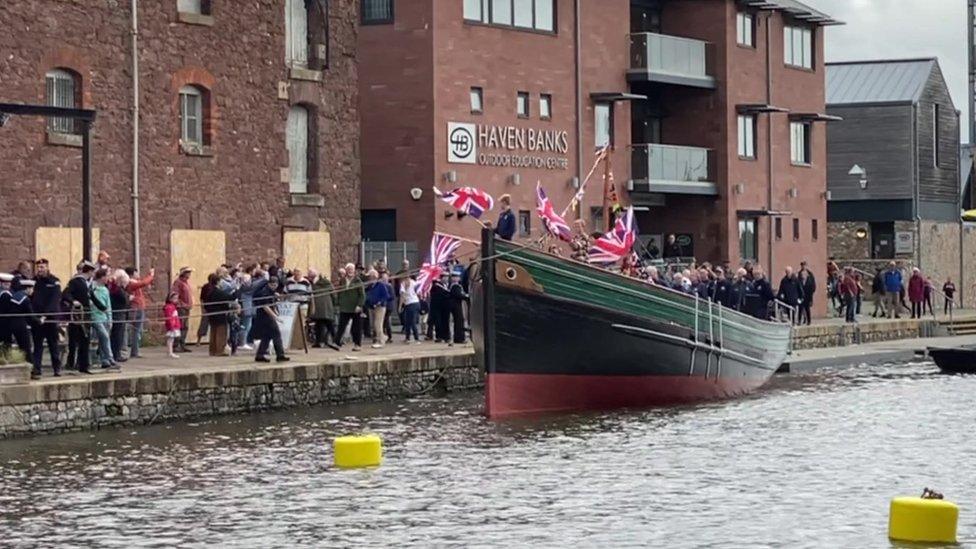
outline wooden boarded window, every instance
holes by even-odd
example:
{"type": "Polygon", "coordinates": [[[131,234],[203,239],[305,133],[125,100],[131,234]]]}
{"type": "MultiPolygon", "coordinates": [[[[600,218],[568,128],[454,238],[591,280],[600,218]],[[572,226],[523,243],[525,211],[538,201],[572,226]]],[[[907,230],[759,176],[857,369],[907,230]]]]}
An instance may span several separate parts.
{"type": "Polygon", "coordinates": [[[286,130],[287,148],[289,156],[289,191],[293,193],[304,194],[308,193],[309,121],[309,110],[302,106],[294,106],[289,110],[286,130]]]}
{"type": "Polygon", "coordinates": [[[286,52],[286,62],[290,67],[308,68],[308,11],[304,0],[285,0],[286,52]]]}

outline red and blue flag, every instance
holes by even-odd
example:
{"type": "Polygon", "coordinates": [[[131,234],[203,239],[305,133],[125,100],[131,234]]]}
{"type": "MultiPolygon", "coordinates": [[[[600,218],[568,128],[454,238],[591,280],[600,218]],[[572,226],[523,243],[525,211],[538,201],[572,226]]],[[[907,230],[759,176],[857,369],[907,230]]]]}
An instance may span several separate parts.
{"type": "Polygon", "coordinates": [[[460,239],[452,236],[440,233],[434,233],[431,242],[430,251],[426,260],[423,264],[417,278],[418,296],[425,297],[429,292],[433,282],[437,280],[445,269],[447,264],[461,244],[460,239]]]}
{"type": "Polygon", "coordinates": [[[487,193],[476,188],[470,187],[463,187],[455,189],[445,193],[435,187],[434,192],[441,200],[451,205],[458,211],[479,219],[486,212],[492,210],[494,203],[493,198],[487,193]]]}
{"type": "Polygon", "coordinates": [[[542,221],[547,231],[552,235],[567,242],[571,242],[573,238],[572,231],[570,227],[562,217],[554,211],[553,204],[542,188],[540,183],[537,183],[537,212],[542,221]]]}
{"type": "Polygon", "coordinates": [[[606,264],[614,263],[629,255],[637,239],[637,229],[634,216],[633,208],[629,207],[624,214],[616,220],[614,229],[593,242],[589,251],[588,262],[606,264]]]}

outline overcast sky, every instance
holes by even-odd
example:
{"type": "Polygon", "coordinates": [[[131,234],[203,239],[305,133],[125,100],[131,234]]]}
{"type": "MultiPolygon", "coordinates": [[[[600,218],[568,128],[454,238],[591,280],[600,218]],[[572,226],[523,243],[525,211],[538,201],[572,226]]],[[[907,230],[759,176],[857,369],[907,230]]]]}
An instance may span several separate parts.
{"type": "Polygon", "coordinates": [[[962,141],[968,141],[967,53],[966,0],[804,0],[808,5],[845,22],[844,26],[827,27],[826,45],[826,61],[928,57],[937,57],[947,80],[955,107],[963,112],[962,141]]]}

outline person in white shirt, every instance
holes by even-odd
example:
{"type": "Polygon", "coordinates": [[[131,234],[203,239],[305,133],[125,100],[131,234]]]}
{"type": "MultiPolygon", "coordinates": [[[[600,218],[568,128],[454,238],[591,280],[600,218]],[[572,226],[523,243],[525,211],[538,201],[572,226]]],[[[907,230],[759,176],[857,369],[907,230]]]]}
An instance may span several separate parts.
{"type": "Polygon", "coordinates": [[[420,313],[420,300],[417,294],[417,285],[415,280],[409,277],[405,277],[401,283],[399,292],[400,300],[399,306],[402,313],[405,335],[406,336],[405,343],[409,343],[412,333],[415,343],[420,343],[418,325],[420,313]]]}

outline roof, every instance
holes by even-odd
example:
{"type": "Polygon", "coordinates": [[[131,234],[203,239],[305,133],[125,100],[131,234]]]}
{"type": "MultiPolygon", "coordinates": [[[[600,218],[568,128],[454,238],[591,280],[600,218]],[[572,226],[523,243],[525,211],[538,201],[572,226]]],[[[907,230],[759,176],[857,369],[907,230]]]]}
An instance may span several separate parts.
{"type": "Polygon", "coordinates": [[[874,103],[917,103],[923,92],[926,84],[938,62],[935,58],[918,59],[860,61],[852,62],[827,63],[826,88],[826,104],[831,105],[874,103]]]}
{"type": "Polygon", "coordinates": [[[798,20],[805,21],[818,25],[841,25],[845,23],[834,19],[828,15],[813,8],[797,0],[740,0],[740,3],[758,9],[767,9],[784,11],[798,20]]]}

